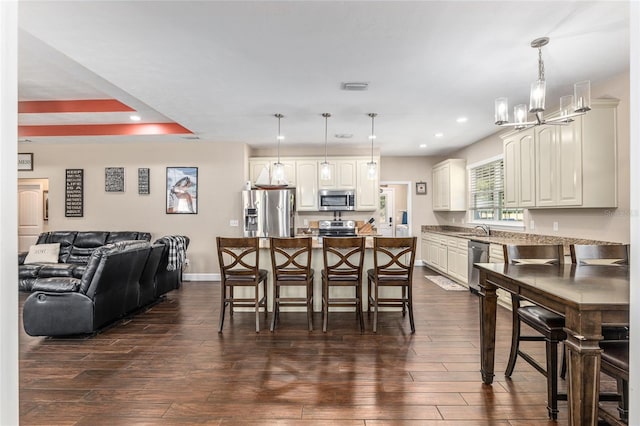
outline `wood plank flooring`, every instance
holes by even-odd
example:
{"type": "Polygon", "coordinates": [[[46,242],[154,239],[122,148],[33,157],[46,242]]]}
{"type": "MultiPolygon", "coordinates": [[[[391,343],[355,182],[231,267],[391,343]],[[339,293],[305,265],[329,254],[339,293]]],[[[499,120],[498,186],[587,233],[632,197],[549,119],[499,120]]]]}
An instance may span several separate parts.
{"type": "MultiPolygon", "coordinates": [[[[322,334],[320,313],[314,316],[315,331],[307,332],[305,313],[283,313],[275,333],[268,332],[268,322],[263,319],[259,335],[254,332],[254,314],[236,311],[232,320],[227,317],[223,334],[217,334],[219,310],[219,282],[185,282],[181,289],[169,293],[166,299],[146,312],[90,338],[36,338],[20,333],[20,420],[22,425],[242,425],[246,424],[267,425],[507,425],[516,426],[557,424],[547,420],[545,378],[520,360],[511,381],[503,377],[510,341],[510,313],[500,307],[498,314],[496,377],[493,386],[482,385],[479,370],[478,297],[467,292],[446,291],[422,278],[427,270],[417,267],[414,288],[416,335],[410,335],[408,320],[396,312],[381,312],[377,335],[371,332],[371,319],[365,314],[366,334],[359,334],[355,313],[330,312],[329,332],[322,334]]],[[[560,402],[559,424],[566,424],[566,402],[560,402]]],[[[537,344],[539,359],[544,359],[543,345],[537,344]]],[[[27,295],[20,294],[21,305],[27,295]]]]}

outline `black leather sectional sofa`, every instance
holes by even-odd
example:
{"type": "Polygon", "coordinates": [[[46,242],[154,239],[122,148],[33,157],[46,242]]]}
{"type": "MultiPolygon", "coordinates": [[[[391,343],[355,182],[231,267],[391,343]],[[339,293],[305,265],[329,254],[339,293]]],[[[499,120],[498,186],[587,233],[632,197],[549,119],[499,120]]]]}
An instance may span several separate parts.
{"type": "Polygon", "coordinates": [[[167,271],[168,247],[164,238],[151,245],[149,233],[125,232],[91,232],[58,231],[40,234],[38,244],[60,243],[59,264],[24,264],[26,253],[19,256],[20,290],[32,292],[23,305],[23,323],[26,333],[33,336],[57,336],[92,333],[153,303],[165,293],[178,287],[181,282],[181,268],[167,271]]]}

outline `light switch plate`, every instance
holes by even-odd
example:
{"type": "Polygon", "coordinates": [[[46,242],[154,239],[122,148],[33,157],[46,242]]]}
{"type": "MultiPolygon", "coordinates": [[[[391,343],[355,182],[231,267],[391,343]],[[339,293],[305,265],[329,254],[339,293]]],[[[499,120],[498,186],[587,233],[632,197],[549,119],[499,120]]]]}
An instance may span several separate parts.
{"type": "Polygon", "coordinates": [[[559,226],[558,222],[553,222],[553,231],[557,231],[559,230],[559,226]]]}
{"type": "Polygon", "coordinates": [[[530,220],[529,228],[530,230],[534,230],[535,229],[535,225],[534,220],[530,220]]]}
{"type": "Polygon", "coordinates": [[[237,220],[231,219],[229,225],[232,227],[238,227],[239,225],[239,221],[237,220]]]}

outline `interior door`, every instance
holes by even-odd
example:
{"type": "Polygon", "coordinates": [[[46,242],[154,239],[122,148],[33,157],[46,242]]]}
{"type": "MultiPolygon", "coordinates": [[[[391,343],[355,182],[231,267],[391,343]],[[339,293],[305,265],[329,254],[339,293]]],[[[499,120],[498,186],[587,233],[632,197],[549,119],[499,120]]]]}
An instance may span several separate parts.
{"type": "Polygon", "coordinates": [[[394,196],[394,188],[382,187],[380,190],[380,196],[379,200],[380,204],[379,213],[379,217],[377,225],[378,233],[383,236],[390,237],[395,237],[395,230],[394,215],[393,215],[395,203],[394,196]]]}
{"type": "Polygon", "coordinates": [[[18,189],[18,248],[20,252],[24,251],[28,251],[30,246],[36,243],[38,236],[43,230],[43,192],[41,184],[19,184],[18,189]]]}

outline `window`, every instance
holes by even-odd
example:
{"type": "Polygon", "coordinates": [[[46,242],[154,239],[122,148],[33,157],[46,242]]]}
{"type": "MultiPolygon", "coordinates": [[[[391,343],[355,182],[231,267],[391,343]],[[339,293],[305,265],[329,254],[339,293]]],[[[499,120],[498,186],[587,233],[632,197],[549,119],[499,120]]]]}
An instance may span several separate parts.
{"type": "Polygon", "coordinates": [[[523,209],[519,208],[504,208],[504,168],[503,159],[500,158],[469,169],[469,192],[470,198],[469,203],[472,221],[491,222],[507,222],[511,223],[523,221],[523,209]]]}

